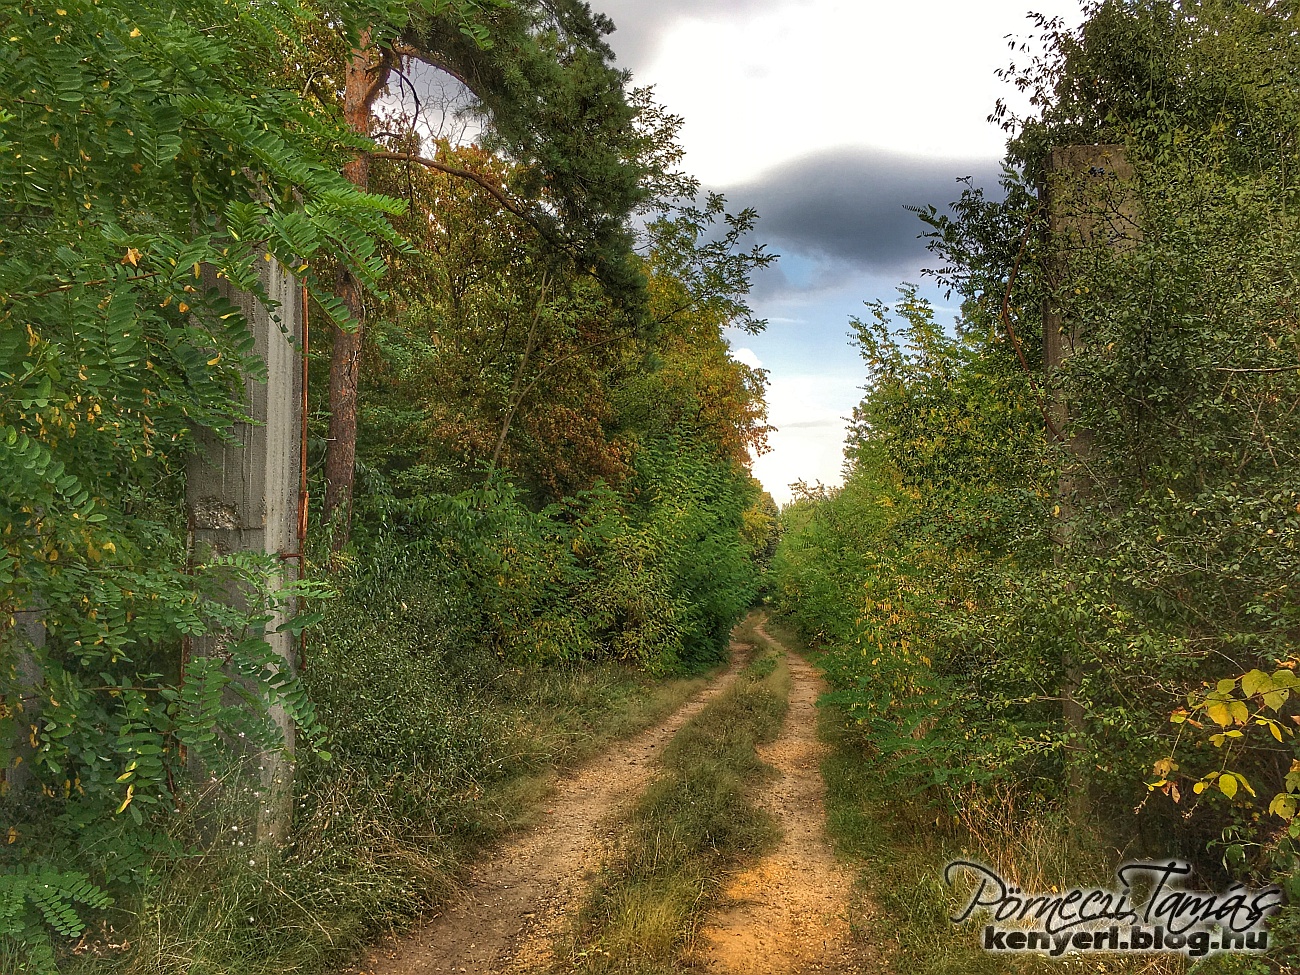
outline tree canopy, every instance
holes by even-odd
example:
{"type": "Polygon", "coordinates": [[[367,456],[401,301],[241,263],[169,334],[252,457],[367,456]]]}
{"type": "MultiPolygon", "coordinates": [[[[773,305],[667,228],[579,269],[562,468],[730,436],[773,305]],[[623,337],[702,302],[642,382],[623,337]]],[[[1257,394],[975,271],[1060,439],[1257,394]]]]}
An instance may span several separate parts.
{"type": "MultiPolygon", "coordinates": [[[[10,195],[0,218],[0,733],[6,788],[0,799],[0,947],[47,971],[113,898],[135,905],[158,876],[210,845],[216,785],[236,776],[246,746],[281,747],[266,710],[282,706],[305,732],[296,759],[313,770],[302,791],[357,769],[381,780],[408,758],[350,733],[357,702],[423,730],[432,705],[393,678],[410,671],[410,655],[375,653],[381,673],[347,660],[351,603],[312,635],[312,683],[269,654],[263,637],[277,607],[385,581],[387,597],[404,598],[440,653],[522,667],[619,660],[657,675],[716,662],[737,616],[753,597],[773,524],[746,463],[764,435],[763,376],[730,359],[721,330],[734,321],[758,327],[745,302],[749,270],[773,259],[760,247],[742,247],[755,215],[727,215],[720,197],[693,203],[697,185],[677,172],[676,121],[611,65],[606,21],[580,2],[340,3],[72,0],[57,7],[19,3],[0,12],[0,175],[10,195]],[[295,590],[279,589],[278,553],[203,554],[187,548],[184,470],[202,429],[226,438],[247,416],[244,382],[266,377],[240,311],[208,286],[215,276],[270,303],[258,281],[272,259],[300,278],[311,317],[338,325],[323,352],[354,351],[361,431],[357,541],[295,590]],[[454,75],[476,94],[487,127],[476,146],[423,145],[407,132],[375,139],[357,122],[394,68],[414,57],[454,75]],[[191,658],[188,640],[221,633],[219,653],[191,658]],[[20,612],[39,617],[45,642],[25,640],[20,612]],[[340,748],[348,769],[331,774],[326,747],[340,748]]],[[[319,498],[328,434],[320,413],[312,418],[312,495],[319,498]]],[[[313,405],[333,410],[323,387],[321,342],[311,357],[313,405]]],[[[320,617],[312,611],[289,623],[295,634],[320,617]]]]}

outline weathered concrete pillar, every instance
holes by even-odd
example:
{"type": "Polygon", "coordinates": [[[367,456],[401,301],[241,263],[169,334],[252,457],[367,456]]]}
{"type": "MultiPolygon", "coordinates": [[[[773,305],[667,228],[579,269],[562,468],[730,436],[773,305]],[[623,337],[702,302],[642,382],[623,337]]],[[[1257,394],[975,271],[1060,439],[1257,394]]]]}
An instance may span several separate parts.
{"type": "MultiPolygon", "coordinates": [[[[283,580],[292,580],[293,564],[287,557],[298,551],[298,520],[302,383],[300,350],[302,335],[301,292],[294,278],[275,261],[263,264],[261,283],[276,308],[269,310],[250,293],[237,291],[209,271],[203,283],[218,290],[244,313],[255,341],[255,353],[266,364],[266,382],[246,378],[245,393],[249,421],[235,425],[233,442],[226,442],[207,430],[198,433],[199,447],[187,468],[187,501],[191,549],[199,560],[208,549],[222,554],[243,551],[264,552],[279,556],[283,580]]],[[[292,821],[294,725],[283,709],[276,707],[270,716],[283,734],[285,749],[248,756],[250,776],[255,773],[260,788],[256,833],[260,841],[278,841],[285,836],[292,821]]],[[[295,670],[295,641],[289,632],[272,633],[286,620],[290,607],[280,607],[265,636],[287,672],[295,670]]],[[[193,640],[192,654],[201,656],[219,652],[225,639],[219,634],[193,640]]],[[[242,603],[241,593],[231,592],[232,602],[242,603]]]]}
{"type": "MultiPolygon", "coordinates": [[[[1048,214],[1047,266],[1049,293],[1063,287],[1103,250],[1129,250],[1141,236],[1137,204],[1132,187],[1133,171],[1120,145],[1063,146],[1049,153],[1045,185],[1039,190],[1048,214]]],[[[1050,386],[1057,391],[1048,409],[1067,456],[1057,488],[1058,516],[1054,519],[1052,535],[1058,566],[1070,542],[1079,506],[1096,497],[1098,486],[1093,468],[1094,432],[1072,423],[1069,406],[1053,377],[1088,340],[1077,325],[1050,296],[1044,310],[1044,355],[1050,386]]],[[[1065,679],[1062,691],[1064,720],[1068,729],[1082,735],[1085,730],[1085,714],[1077,696],[1085,671],[1068,648],[1063,653],[1065,679]]],[[[1077,822],[1089,818],[1091,810],[1087,778],[1080,764],[1071,767],[1069,782],[1072,816],[1077,822]]]]}
{"type": "MultiPolygon", "coordinates": [[[[1057,285],[1067,281],[1074,268],[1100,245],[1115,250],[1129,250],[1142,237],[1136,203],[1132,188],[1133,172],[1122,146],[1117,145],[1067,146],[1052,150],[1048,158],[1046,181],[1040,192],[1048,213],[1050,284],[1057,285]]],[[[1074,322],[1064,320],[1058,307],[1049,302],[1044,332],[1045,356],[1048,370],[1057,370],[1085,339],[1074,322]]]]}

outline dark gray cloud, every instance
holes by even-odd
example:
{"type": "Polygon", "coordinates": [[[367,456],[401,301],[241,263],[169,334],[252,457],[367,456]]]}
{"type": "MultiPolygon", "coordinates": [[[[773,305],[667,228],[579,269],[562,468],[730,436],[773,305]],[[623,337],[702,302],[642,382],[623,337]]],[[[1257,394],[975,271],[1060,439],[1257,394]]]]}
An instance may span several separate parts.
{"type": "Polygon", "coordinates": [[[822,287],[848,271],[887,275],[912,274],[931,261],[918,235],[928,229],[905,206],[934,205],[942,211],[961,194],[960,177],[973,177],[975,184],[995,194],[1000,167],[996,160],[940,160],[916,158],[867,149],[843,148],[815,153],[777,166],[752,181],[724,189],[731,210],[751,206],[759,211],[758,239],[773,243],[775,251],[798,254],[815,262],[819,269],[813,280],[801,283],[796,276],[782,285],[822,287]]]}
{"type": "Polygon", "coordinates": [[[592,0],[592,8],[612,18],[617,30],[609,40],[618,57],[617,66],[635,71],[645,66],[654,55],[663,36],[677,20],[687,17],[711,20],[720,20],[759,12],[779,6],[788,0],[592,0]]]}

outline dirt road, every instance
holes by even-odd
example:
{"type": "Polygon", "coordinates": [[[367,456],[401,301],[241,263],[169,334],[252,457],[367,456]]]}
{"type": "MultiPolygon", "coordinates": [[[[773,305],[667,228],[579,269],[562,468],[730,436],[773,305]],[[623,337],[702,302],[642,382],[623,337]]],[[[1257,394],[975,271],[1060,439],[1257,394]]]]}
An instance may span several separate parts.
{"type": "Polygon", "coordinates": [[[379,946],[358,967],[362,975],[430,975],[434,973],[512,973],[546,968],[551,962],[551,945],[562,931],[567,912],[577,907],[616,836],[623,808],[645,788],[654,772],[661,749],[680,728],[734,681],[742,662],[743,648],[733,647],[733,665],[664,722],[604,754],[558,784],[540,825],[508,842],[472,874],[461,896],[442,914],[399,943],[379,946]]]}
{"type": "MultiPolygon", "coordinates": [[[[617,747],[559,782],[540,825],[510,841],[474,872],[457,900],[413,935],[375,949],[355,971],[362,975],[430,975],[434,973],[513,975],[560,970],[551,948],[564,935],[569,915],[581,906],[592,880],[616,842],[625,810],[653,778],[661,750],[680,728],[734,681],[743,661],[742,648],[734,646],[732,667],[660,725],[617,747]]],[[[692,971],[746,975],[866,972],[869,949],[854,942],[848,916],[852,876],[834,860],[824,829],[823,785],[819,769],[822,747],[816,736],[816,701],[822,685],[815,671],[801,658],[787,653],[792,678],[789,710],[777,740],[761,749],[761,757],[779,772],[761,793],[760,802],[776,819],[783,835],[776,850],[725,884],[723,904],[700,933],[687,959],[692,971]]],[[[784,650],[759,628],[758,632],[779,650],[784,650]]]]}

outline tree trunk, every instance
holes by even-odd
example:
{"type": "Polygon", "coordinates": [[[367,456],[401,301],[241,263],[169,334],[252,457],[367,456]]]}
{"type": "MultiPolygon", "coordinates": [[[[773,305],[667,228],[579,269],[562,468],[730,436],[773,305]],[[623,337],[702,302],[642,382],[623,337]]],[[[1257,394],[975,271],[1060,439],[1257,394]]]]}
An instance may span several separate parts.
{"type": "MultiPolygon", "coordinates": [[[[328,390],[330,415],[325,460],[324,520],[328,524],[334,521],[331,545],[335,552],[346,544],[350,535],[358,414],[358,392],[363,335],[363,311],[361,285],[346,269],[340,269],[336,291],[357,324],[355,331],[345,331],[336,324],[332,326],[332,347],[328,390]]],[[[353,131],[366,136],[370,135],[373,101],[386,82],[389,69],[388,56],[375,50],[370,43],[369,29],[363,31],[346,69],[344,103],[345,120],[353,131]]],[[[367,190],[369,181],[369,154],[363,153],[343,167],[343,175],[362,191],[367,190]]]]}

